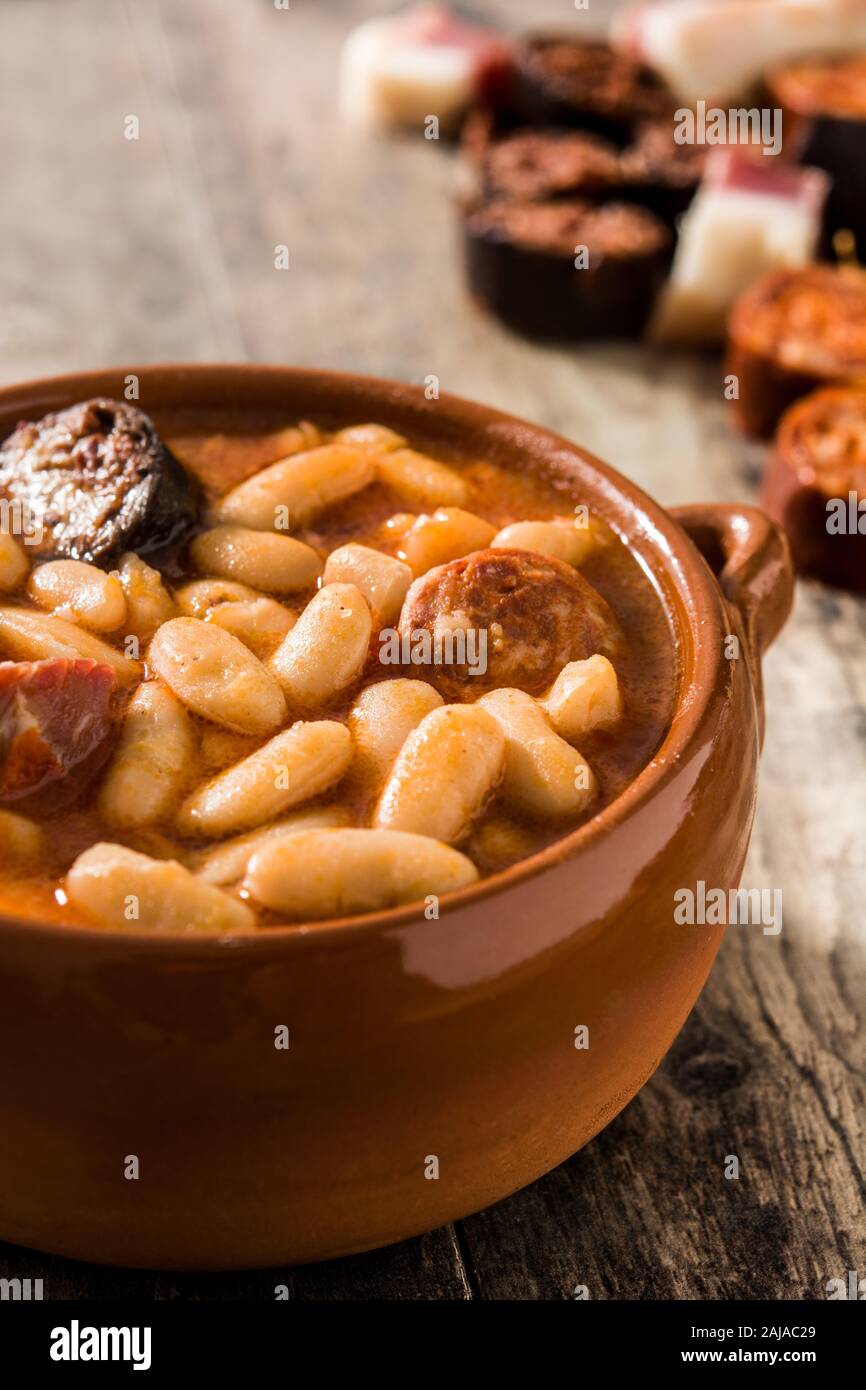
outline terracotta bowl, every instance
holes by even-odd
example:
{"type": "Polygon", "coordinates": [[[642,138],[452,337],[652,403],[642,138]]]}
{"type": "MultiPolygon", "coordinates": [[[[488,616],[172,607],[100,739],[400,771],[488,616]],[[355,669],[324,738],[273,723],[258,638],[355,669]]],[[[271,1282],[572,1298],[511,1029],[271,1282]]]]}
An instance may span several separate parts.
{"type": "Polygon", "coordinates": [[[138,371],[142,406],[156,414],[182,406],[268,411],[340,424],[375,418],[434,448],[463,447],[516,469],[544,461],[573,479],[575,491],[628,539],[667,604],[682,671],[671,729],[656,758],[611,806],[561,842],[445,901],[438,924],[409,907],[307,929],[279,928],[233,940],[67,928],[3,918],[0,932],[0,1238],[68,1256],[124,1266],[216,1270],[315,1260],[384,1245],[467,1215],[530,1183],[575,1152],[612,1120],[654,1072],[692,1008],[713,963],[723,928],[675,925],[673,892],[700,879],[724,890],[738,885],[751,831],[762,724],[760,661],[790,609],[793,577],[784,538],[762,513],[747,507],[700,506],[667,513],[625,478],[560,436],[484,407],[386,381],[287,368],[196,366],[129,369],[66,377],[0,391],[0,438],[18,421],[96,394],[119,395],[128,370],[138,371]],[[731,632],[741,638],[742,659],[726,659],[723,640],[731,632]],[[575,1028],[589,1027],[590,1049],[575,1049],[575,1028]],[[273,1046],[278,1025],[290,1028],[289,1050],[273,1046]],[[128,1154],[139,1159],[139,1180],[123,1177],[128,1154]]]}

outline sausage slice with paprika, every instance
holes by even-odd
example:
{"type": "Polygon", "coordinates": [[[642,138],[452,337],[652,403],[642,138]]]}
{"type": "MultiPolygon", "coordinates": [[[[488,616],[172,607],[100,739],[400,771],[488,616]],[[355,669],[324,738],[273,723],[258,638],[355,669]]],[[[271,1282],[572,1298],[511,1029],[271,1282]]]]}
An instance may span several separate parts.
{"type": "Polygon", "coordinates": [[[837,381],[852,381],[866,377],[866,272],[858,267],[814,264],[797,269],[780,269],[763,276],[740,297],[733,308],[728,325],[728,375],[736,378],[738,395],[733,402],[736,421],[744,432],[762,439],[770,436],[784,410],[795,400],[818,387],[837,381]]]}
{"type": "Polygon", "coordinates": [[[866,385],[829,387],[812,393],[793,405],[783,416],[763,488],[763,501],[768,511],[786,530],[798,569],[835,585],[866,594],[866,385]]]}

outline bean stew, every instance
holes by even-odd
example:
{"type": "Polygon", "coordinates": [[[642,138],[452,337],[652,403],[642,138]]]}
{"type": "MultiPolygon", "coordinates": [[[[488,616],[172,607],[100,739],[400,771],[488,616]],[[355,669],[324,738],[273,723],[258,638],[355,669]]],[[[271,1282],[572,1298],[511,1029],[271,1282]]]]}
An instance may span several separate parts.
{"type": "Polygon", "coordinates": [[[312,423],[174,412],[151,421],[136,405],[98,399],[19,426],[0,449],[0,910],[19,917],[112,929],[236,932],[341,917],[413,902],[435,919],[440,896],[510,866],[571,831],[615,799],[655,755],[670,724],[678,669],[672,631],[655,586],[626,544],[557,477],[506,470],[484,457],[438,454],[376,422],[331,429],[312,423]]]}

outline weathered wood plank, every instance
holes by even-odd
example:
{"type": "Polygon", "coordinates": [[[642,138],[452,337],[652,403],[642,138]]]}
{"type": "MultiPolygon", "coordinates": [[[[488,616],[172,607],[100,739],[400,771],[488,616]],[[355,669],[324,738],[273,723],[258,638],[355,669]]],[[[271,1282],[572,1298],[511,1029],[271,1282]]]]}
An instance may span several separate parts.
{"type": "Polygon", "coordinates": [[[302,1267],[216,1274],[134,1271],[105,1268],[0,1244],[0,1278],[41,1279],[43,1299],[61,1301],[94,1300],[242,1301],[305,1300],[401,1300],[466,1299],[471,1297],[466,1271],[457,1244],[453,1226],[364,1256],[302,1267]]]}

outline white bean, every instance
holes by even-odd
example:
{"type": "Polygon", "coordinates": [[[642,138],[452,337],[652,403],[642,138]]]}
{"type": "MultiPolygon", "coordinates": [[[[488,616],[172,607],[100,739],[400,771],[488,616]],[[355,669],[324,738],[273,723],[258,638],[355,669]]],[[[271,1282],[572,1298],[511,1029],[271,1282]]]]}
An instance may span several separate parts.
{"type": "Polygon", "coordinates": [[[29,569],[29,560],[23,546],[8,532],[0,531],[0,592],[9,593],[19,588],[27,576],[29,569]]]}
{"type": "Polygon", "coordinates": [[[66,891],[70,902],[84,914],[104,926],[120,930],[143,928],[158,931],[243,931],[256,926],[255,914],[245,904],[198,878],[176,861],[156,860],[121,845],[101,841],[80,855],[66,875],[66,891]]]}
{"type": "Polygon", "coordinates": [[[127,658],[103,641],[64,618],[35,612],[21,608],[1,608],[0,613],[0,649],[14,660],[38,660],[58,657],[72,659],[86,658],[109,665],[115,670],[121,684],[133,684],[140,679],[143,670],[138,662],[127,658]]]}
{"type": "Polygon", "coordinates": [[[210,578],[193,581],[178,589],[175,596],[178,607],[182,615],[195,617],[204,620],[210,611],[222,604],[254,600],[261,596],[256,590],[248,586],[231,580],[210,578]]]}
{"type": "Polygon", "coordinates": [[[0,809],[0,860],[7,862],[11,861],[18,867],[33,867],[48,855],[48,846],[42,829],[31,820],[19,814],[0,809]]]}
{"type": "Polygon", "coordinates": [[[442,697],[434,687],[424,681],[400,678],[371,684],[359,693],[349,714],[349,723],[356,749],[355,759],[363,777],[378,784],[388,772],[406,740],[426,715],[443,704],[442,697]]]}
{"type": "Polygon", "coordinates": [[[505,688],[490,692],[477,703],[499,723],[506,739],[503,791],[506,799],[519,809],[544,818],[553,818],[579,814],[597,794],[597,783],[589,766],[577,751],[551,729],[544,712],[531,695],[516,689],[505,688]]]}
{"type": "Polygon", "coordinates": [[[376,454],[404,446],[408,443],[405,438],[388,427],[373,422],[345,427],[335,433],[332,442],[368,450],[376,454]]]}
{"type": "Polygon", "coordinates": [[[28,596],[41,607],[98,632],[113,632],[125,622],[127,608],[125,596],[119,579],[86,562],[74,560],[57,560],[40,565],[31,573],[27,588],[28,596]]]}
{"type": "Polygon", "coordinates": [[[272,733],[286,718],[285,701],[277,683],[263,665],[239,640],[220,628],[195,618],[180,617],[163,624],[152,639],[148,652],[148,663],[186,706],[204,718],[238,732],[262,736],[272,733]]]}
{"type": "Polygon", "coordinates": [[[120,740],[108,769],[99,797],[99,811],[111,826],[126,829],[138,829],[149,826],[166,816],[191,774],[195,749],[194,735],[185,708],[168,687],[157,680],[140,685],[127,707],[120,740]]]}
{"type": "Polygon", "coordinates": [[[399,494],[422,506],[462,506],[468,498],[469,489],[464,479],[452,469],[425,455],[409,448],[402,448],[376,456],[376,468],[380,481],[399,494]]]}
{"type": "Polygon", "coordinates": [[[328,444],[316,449],[280,460],[250,477],[226,494],[217,504],[216,513],[219,520],[265,531],[271,530],[284,531],[302,526],[327,509],[369,485],[374,479],[374,467],[369,451],[344,445],[328,444]]]}
{"type": "Polygon", "coordinates": [[[381,622],[387,623],[397,617],[413,577],[411,569],[400,560],[364,545],[349,543],[331,552],[326,562],[323,577],[324,585],[340,582],[355,584],[381,622]]]}
{"type": "Polygon", "coordinates": [[[247,586],[226,580],[203,580],[190,583],[177,592],[177,602],[183,613],[212,622],[232,634],[258,656],[269,655],[295,624],[297,615],[276,600],[262,595],[247,586]]]}
{"type": "Polygon", "coordinates": [[[562,517],[547,521],[525,521],[512,524],[499,531],[490,543],[492,547],[534,551],[576,566],[582,563],[594,547],[595,541],[590,526],[578,526],[575,519],[562,517]]]}
{"type": "Polygon", "coordinates": [[[207,882],[222,886],[235,884],[243,878],[252,855],[268,841],[276,837],[313,829],[321,829],[345,826],[349,819],[347,810],[339,806],[328,806],[317,809],[302,811],[280,820],[265,829],[249,832],[233,838],[213,848],[200,852],[193,858],[192,866],[197,874],[207,882]]]}
{"type": "Polygon", "coordinates": [[[243,887],[261,904],[292,919],[322,919],[377,910],[451,892],[478,880],[477,870],[465,855],[426,836],[382,830],[356,829],[310,830],[270,841],[251,858],[243,887]]]}
{"type": "Polygon", "coordinates": [[[482,810],[502,775],[506,740],[496,720],[477,705],[448,705],[431,711],[408,737],[398,756],[377,807],[373,821],[377,827],[421,833],[451,844],[466,835],[473,819],[482,810]]]}
{"type": "Polygon", "coordinates": [[[162,580],[160,573],[131,551],[121,557],[117,575],[125,595],[127,608],[126,621],[127,630],[141,641],[148,641],[160,624],[176,616],[175,605],[162,580]]]}
{"type": "Polygon", "coordinates": [[[404,558],[416,576],[424,574],[427,570],[489,546],[495,534],[495,527],[480,517],[457,507],[438,508],[432,515],[423,514],[417,517],[411,528],[404,536],[400,544],[399,555],[404,558]]]}
{"type": "Polygon", "coordinates": [[[191,835],[215,838],[264,824],[290,808],[314,797],[336,782],[349,766],[352,754],[351,735],[345,726],[334,721],[298,722],[277,735],[262,747],[200,788],[181,806],[177,822],[180,831],[191,835]]]}
{"type": "Polygon", "coordinates": [[[193,564],[200,573],[217,575],[268,593],[289,593],[311,587],[321,574],[322,566],[319,557],[311,547],[289,536],[227,524],[209,530],[196,537],[189,548],[193,564]]]}
{"type": "Polygon", "coordinates": [[[547,693],[539,702],[546,711],[555,731],[570,742],[577,741],[585,734],[597,728],[608,728],[621,717],[623,706],[615,668],[606,657],[597,654],[587,659],[568,663],[562,670],[547,693]]]}
{"type": "Polygon", "coordinates": [[[360,590],[352,584],[331,584],[322,588],[305,608],[294,627],[271,658],[269,667],[279,681],[289,703],[306,708],[324,705],[358,678],[367,658],[372,628],[370,611],[360,590]]]}
{"type": "Polygon", "coordinates": [[[214,623],[237,638],[261,659],[269,655],[295,625],[296,615],[277,601],[264,595],[254,600],[222,604],[213,609],[207,616],[206,621],[214,623]]]}

